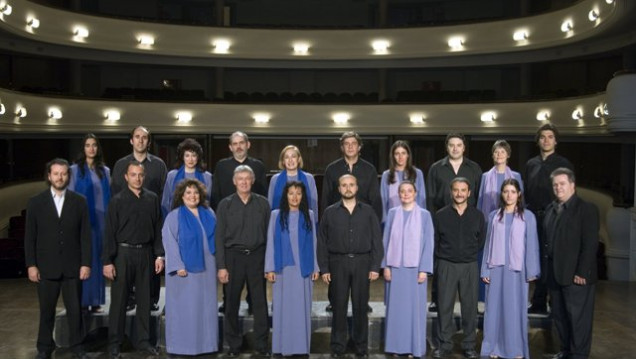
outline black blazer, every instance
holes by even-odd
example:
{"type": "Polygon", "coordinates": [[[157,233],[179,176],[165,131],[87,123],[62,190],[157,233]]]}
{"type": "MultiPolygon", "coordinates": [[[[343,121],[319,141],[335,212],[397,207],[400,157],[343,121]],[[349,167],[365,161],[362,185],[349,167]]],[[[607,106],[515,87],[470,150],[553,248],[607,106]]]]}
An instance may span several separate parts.
{"type": "MultiPolygon", "coordinates": [[[[555,230],[553,249],[553,271],[556,282],[560,285],[565,286],[573,284],[574,274],[586,279],[587,284],[594,284],[597,280],[597,263],[596,258],[599,239],[599,215],[597,207],[593,204],[584,201],[575,194],[566,204],[555,230]]],[[[544,231],[548,230],[549,213],[553,213],[554,209],[557,204],[553,202],[547,207],[543,225],[544,231]]],[[[544,260],[542,271],[549,262],[544,260]]],[[[545,232],[543,238],[547,241],[549,237],[545,232]]]]}
{"type": "Polygon", "coordinates": [[[91,267],[91,230],[87,203],[84,197],[70,190],[66,191],[61,217],[58,216],[50,187],[45,191],[31,198],[27,204],[25,238],[25,261],[27,267],[36,266],[42,278],[57,279],[62,277],[75,278],[79,277],[80,266],[91,267]]]}

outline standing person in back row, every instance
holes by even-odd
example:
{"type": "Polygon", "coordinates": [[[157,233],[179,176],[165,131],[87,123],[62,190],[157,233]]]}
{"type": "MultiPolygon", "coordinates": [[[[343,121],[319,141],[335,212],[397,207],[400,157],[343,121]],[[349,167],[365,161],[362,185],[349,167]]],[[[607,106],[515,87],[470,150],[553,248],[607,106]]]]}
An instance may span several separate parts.
{"type": "MultiPolygon", "coordinates": [[[[540,151],[538,155],[528,160],[523,176],[525,187],[525,198],[528,209],[532,211],[536,216],[540,244],[544,242],[543,233],[541,229],[545,214],[545,208],[555,199],[550,174],[556,169],[562,167],[573,170],[573,166],[570,161],[555,152],[559,137],[558,129],[553,125],[548,123],[541,126],[536,133],[535,140],[540,151]]],[[[544,281],[536,281],[534,291],[528,313],[547,314],[547,289],[544,281]]],[[[545,248],[542,244],[540,247],[541,255],[543,261],[545,248]]]]}
{"type": "MultiPolygon", "coordinates": [[[[147,128],[143,126],[137,126],[130,132],[130,143],[134,152],[123,157],[117,161],[112,171],[111,196],[115,195],[128,187],[125,177],[129,163],[134,160],[142,164],[144,168],[144,172],[143,187],[157,195],[161,200],[167,174],[167,168],[163,160],[149,152],[151,141],[151,134],[147,128]]],[[[160,275],[151,274],[151,289],[150,304],[152,312],[160,310],[158,304],[160,295],[161,283],[160,275]]],[[[134,289],[130,291],[126,310],[130,310],[134,309],[135,298],[134,289]]]]}
{"type": "MultiPolygon", "coordinates": [[[[427,208],[433,216],[440,209],[452,203],[452,198],[450,188],[450,184],[453,179],[460,177],[466,179],[471,190],[467,205],[476,206],[482,173],[481,167],[475,162],[464,156],[466,149],[466,141],[464,135],[460,133],[451,132],[446,137],[445,144],[447,155],[433,164],[429,170],[426,184],[427,186],[427,208]]],[[[430,312],[437,312],[437,295],[436,274],[432,279],[431,302],[429,309],[430,312]]],[[[439,273],[436,269],[434,273],[439,273]]]]}

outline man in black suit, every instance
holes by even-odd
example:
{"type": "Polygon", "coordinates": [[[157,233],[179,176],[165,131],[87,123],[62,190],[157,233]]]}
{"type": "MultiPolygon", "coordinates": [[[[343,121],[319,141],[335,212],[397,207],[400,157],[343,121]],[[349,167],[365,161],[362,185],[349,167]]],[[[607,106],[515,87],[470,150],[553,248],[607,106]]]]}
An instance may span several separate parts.
{"type": "Polygon", "coordinates": [[[54,327],[56,306],[61,289],[67,313],[70,337],[69,341],[71,350],[76,358],[87,358],[82,344],[81,315],[81,281],[89,278],[91,259],[91,231],[86,200],[81,195],[66,190],[70,175],[69,163],[63,159],[55,158],[46,165],[48,189],[30,199],[27,206],[25,241],[25,258],[29,280],[38,284],[38,293],[40,312],[39,330],[37,344],[37,359],[49,359],[56,346],[52,336],[54,327]]]}
{"type": "Polygon", "coordinates": [[[556,199],[546,209],[543,225],[544,233],[542,265],[542,276],[547,282],[547,286],[550,291],[552,314],[561,342],[561,352],[550,356],[554,359],[588,358],[591,346],[595,288],[597,277],[597,269],[596,256],[598,243],[599,221],[598,209],[595,205],[584,201],[577,196],[575,190],[575,177],[573,171],[562,167],[553,171],[551,175],[553,188],[556,199]]]}

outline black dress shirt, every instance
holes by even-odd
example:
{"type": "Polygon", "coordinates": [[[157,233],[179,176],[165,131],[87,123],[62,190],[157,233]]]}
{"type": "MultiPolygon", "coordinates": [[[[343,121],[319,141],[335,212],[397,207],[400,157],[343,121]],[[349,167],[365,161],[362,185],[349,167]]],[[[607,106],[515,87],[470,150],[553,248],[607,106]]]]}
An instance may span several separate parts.
{"type": "Polygon", "coordinates": [[[322,273],[330,273],[329,266],[329,257],[336,255],[346,255],[369,254],[371,266],[368,271],[379,272],[384,253],[381,231],[379,221],[371,206],[358,201],[351,214],[340,200],[326,209],[321,220],[317,248],[317,257],[319,266],[322,273]]]}
{"type": "Polygon", "coordinates": [[[240,165],[248,165],[254,171],[255,181],[252,187],[251,191],[258,194],[266,197],[268,188],[265,167],[261,161],[248,156],[243,162],[237,161],[234,157],[230,157],[221,160],[216,164],[213,177],[214,178],[212,192],[212,208],[216,211],[219,203],[226,197],[237,192],[233,182],[234,170],[240,165]]]}
{"type": "Polygon", "coordinates": [[[357,199],[371,206],[380,221],[382,217],[382,204],[377,170],[372,164],[362,158],[358,158],[357,162],[351,168],[343,157],[329,164],[326,169],[323,181],[321,204],[323,210],[341,199],[341,195],[338,189],[339,185],[339,179],[342,175],[351,174],[356,177],[358,186],[357,199]]]}
{"type": "Polygon", "coordinates": [[[116,195],[109,202],[105,225],[105,234],[103,246],[102,260],[104,265],[112,264],[117,252],[119,243],[124,243],[132,245],[151,245],[155,257],[164,255],[161,232],[162,226],[162,218],[159,199],[156,194],[143,188],[138,197],[127,187],[116,195]]]}
{"type": "Polygon", "coordinates": [[[482,174],[482,170],[476,162],[464,157],[457,173],[455,173],[448,156],[436,162],[430,167],[427,180],[427,207],[432,213],[452,203],[449,184],[455,177],[464,177],[469,181],[471,194],[469,198],[469,206],[476,206],[481,179],[482,174]]]}
{"type": "Polygon", "coordinates": [[[554,153],[544,159],[539,155],[528,160],[523,177],[525,190],[524,196],[528,208],[534,212],[543,211],[555,198],[550,177],[551,173],[557,168],[564,167],[574,171],[573,165],[564,157],[554,153]]]}
{"type": "Polygon", "coordinates": [[[241,250],[255,250],[265,245],[266,243],[270,212],[269,202],[265,197],[253,192],[247,202],[244,204],[238,194],[235,193],[221,200],[216,211],[217,219],[217,225],[215,234],[216,248],[216,261],[218,269],[226,269],[225,256],[225,251],[234,249],[241,250]]]}
{"type": "MultiPolygon", "coordinates": [[[[164,186],[167,175],[167,167],[162,159],[147,152],[146,158],[141,162],[144,167],[144,178],[143,187],[153,192],[161,199],[164,186]]],[[[128,165],[131,161],[136,160],[133,154],[129,154],[116,162],[111,175],[112,180],[111,187],[111,196],[115,195],[127,187],[127,184],[124,177],[128,165]]]]}
{"type": "Polygon", "coordinates": [[[457,263],[468,263],[477,261],[478,252],[483,248],[485,242],[486,232],[485,220],[483,214],[474,207],[469,205],[461,216],[452,205],[448,205],[437,212],[434,217],[435,239],[435,256],[437,258],[457,263]]]}

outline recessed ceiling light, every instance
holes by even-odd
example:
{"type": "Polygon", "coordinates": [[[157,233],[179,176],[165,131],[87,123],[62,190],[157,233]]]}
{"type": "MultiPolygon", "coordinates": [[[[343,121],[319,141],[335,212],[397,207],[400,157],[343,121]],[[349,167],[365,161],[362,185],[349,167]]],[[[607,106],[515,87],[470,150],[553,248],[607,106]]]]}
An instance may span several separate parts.
{"type": "Polygon", "coordinates": [[[226,39],[217,39],[212,42],[212,43],[214,47],[214,52],[217,53],[223,54],[227,54],[231,45],[230,41],[226,39]]]}
{"type": "Polygon", "coordinates": [[[549,119],[551,115],[550,111],[546,110],[542,110],[537,113],[536,118],[539,121],[545,121],[549,119]]]}
{"type": "Polygon", "coordinates": [[[5,15],[11,15],[12,11],[12,7],[8,3],[4,2],[6,3],[0,4],[0,12],[5,15]]]}
{"type": "Polygon", "coordinates": [[[350,118],[350,114],[348,113],[343,112],[339,113],[334,113],[332,116],[333,121],[337,124],[343,125],[341,124],[346,124],[350,118]]]}
{"type": "Polygon", "coordinates": [[[570,20],[565,20],[561,25],[561,31],[565,33],[566,33],[572,30],[573,28],[573,22],[570,20]]]}
{"type": "Polygon", "coordinates": [[[513,40],[518,41],[522,41],[527,40],[528,36],[528,32],[525,30],[518,30],[513,33],[513,40]]]}
{"type": "Polygon", "coordinates": [[[410,122],[414,124],[423,124],[424,122],[424,118],[425,118],[424,114],[420,113],[413,113],[415,114],[411,114],[409,117],[410,122]]]}
{"type": "Polygon", "coordinates": [[[308,51],[310,46],[308,43],[303,42],[293,43],[293,49],[294,55],[303,56],[304,56],[308,55],[308,51]]]}
{"type": "Polygon", "coordinates": [[[154,45],[154,37],[149,35],[139,35],[137,39],[138,43],[143,46],[150,46],[154,45]]]}
{"type": "Polygon", "coordinates": [[[588,19],[593,22],[599,19],[599,14],[598,10],[594,9],[592,10],[590,10],[588,14],[588,19]]]}
{"type": "Polygon", "coordinates": [[[573,111],[571,116],[573,120],[579,120],[583,119],[583,113],[581,109],[577,109],[573,111]]]}
{"type": "Polygon", "coordinates": [[[187,111],[176,112],[176,117],[179,123],[186,123],[191,122],[192,118],[192,113],[187,111]]]}
{"type": "Polygon", "coordinates": [[[452,48],[454,50],[460,49],[463,47],[464,43],[464,39],[461,37],[453,37],[448,40],[448,46],[452,48]]]}
{"type": "Polygon", "coordinates": [[[267,113],[254,113],[252,116],[252,117],[256,123],[264,124],[269,122],[271,115],[267,113]]]}
{"type": "Polygon", "coordinates": [[[34,29],[39,28],[40,24],[40,23],[39,19],[32,17],[27,20],[27,25],[32,28],[34,29]]]}
{"type": "Polygon", "coordinates": [[[49,118],[55,120],[61,119],[62,117],[62,113],[60,109],[55,107],[53,107],[49,109],[48,114],[49,118]]]}
{"type": "Polygon", "coordinates": [[[496,118],[496,113],[492,111],[489,111],[482,113],[480,118],[482,122],[493,122],[496,118]]]}
{"type": "Polygon", "coordinates": [[[373,49],[375,54],[386,54],[388,53],[388,49],[390,46],[390,42],[387,40],[381,39],[376,40],[372,41],[371,45],[373,49]]]}
{"type": "Polygon", "coordinates": [[[18,117],[23,118],[27,116],[27,111],[25,107],[20,107],[16,109],[15,115],[18,117]]]}
{"type": "Polygon", "coordinates": [[[87,38],[89,36],[89,32],[87,28],[79,26],[78,26],[76,27],[75,27],[73,32],[75,37],[83,39],[83,38],[87,38]]]}
{"type": "Polygon", "coordinates": [[[107,119],[105,120],[116,121],[120,120],[121,116],[120,112],[116,110],[107,110],[106,112],[105,110],[104,117],[107,119]]]}

